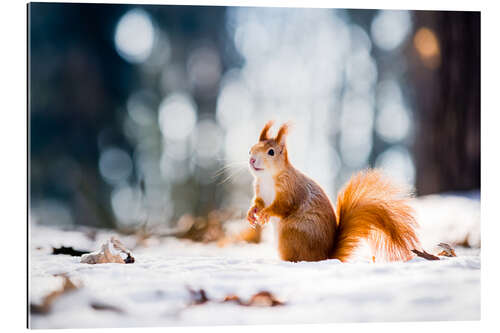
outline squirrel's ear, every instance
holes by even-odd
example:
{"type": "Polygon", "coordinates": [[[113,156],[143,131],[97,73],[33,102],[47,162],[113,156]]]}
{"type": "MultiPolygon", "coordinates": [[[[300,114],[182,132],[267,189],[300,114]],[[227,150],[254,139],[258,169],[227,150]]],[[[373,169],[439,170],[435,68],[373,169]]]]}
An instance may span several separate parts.
{"type": "Polygon", "coordinates": [[[281,126],[276,137],[276,141],[280,144],[284,143],[285,140],[291,125],[290,125],[289,121],[281,126]]]}
{"type": "Polygon", "coordinates": [[[259,141],[264,141],[268,139],[268,131],[272,126],[274,122],[273,120],[269,120],[265,125],[260,134],[259,141]]]}

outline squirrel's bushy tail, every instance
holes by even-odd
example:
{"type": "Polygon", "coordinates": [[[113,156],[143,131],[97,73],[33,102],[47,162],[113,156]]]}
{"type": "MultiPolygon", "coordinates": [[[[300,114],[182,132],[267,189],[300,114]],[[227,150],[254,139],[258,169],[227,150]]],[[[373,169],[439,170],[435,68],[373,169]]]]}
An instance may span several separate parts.
{"type": "Polygon", "coordinates": [[[381,258],[391,261],[398,260],[409,260],[412,256],[411,249],[416,249],[419,244],[415,229],[418,225],[407,202],[409,196],[405,190],[394,185],[377,170],[367,170],[354,175],[341,191],[337,199],[337,226],[335,244],[332,257],[345,262],[351,256],[358,246],[361,239],[367,240],[377,260],[381,258]]]}

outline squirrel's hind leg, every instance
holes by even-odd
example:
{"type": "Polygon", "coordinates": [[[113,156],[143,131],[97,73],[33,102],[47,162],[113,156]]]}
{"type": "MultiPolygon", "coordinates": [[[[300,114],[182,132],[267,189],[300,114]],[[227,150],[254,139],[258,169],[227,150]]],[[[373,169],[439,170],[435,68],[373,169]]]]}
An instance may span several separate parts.
{"type": "Polygon", "coordinates": [[[325,248],[316,243],[311,242],[312,238],[305,232],[293,227],[284,226],[280,228],[278,235],[278,248],[280,256],[282,260],[294,262],[301,261],[318,261],[328,259],[328,254],[325,248]]]}

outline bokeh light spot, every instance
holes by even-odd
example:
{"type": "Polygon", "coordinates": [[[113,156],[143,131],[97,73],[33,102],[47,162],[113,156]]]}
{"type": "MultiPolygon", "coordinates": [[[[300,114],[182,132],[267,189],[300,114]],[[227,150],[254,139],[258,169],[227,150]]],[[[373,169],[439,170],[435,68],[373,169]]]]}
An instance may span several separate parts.
{"type": "Polygon", "coordinates": [[[428,67],[433,68],[437,67],[440,63],[440,48],[438,39],[435,33],[431,29],[423,27],[419,29],[415,35],[414,40],[414,45],[424,63],[428,67]]]}
{"type": "Polygon", "coordinates": [[[112,147],[104,150],[101,155],[99,161],[99,170],[102,176],[108,183],[112,184],[116,184],[121,182],[127,179],[131,175],[132,171],[132,160],[127,152],[119,148],[112,147]]]}
{"type": "Polygon", "coordinates": [[[196,107],[190,96],[182,93],[174,93],[163,100],[159,107],[159,126],[165,138],[173,140],[183,140],[189,137],[195,126],[197,117],[196,107]]]}
{"type": "Polygon", "coordinates": [[[117,24],[114,38],[115,46],[120,56],[130,63],[140,63],[146,60],[150,55],[154,44],[155,36],[154,26],[150,17],[143,9],[133,9],[124,14],[117,24]]]}
{"type": "Polygon", "coordinates": [[[155,98],[154,94],[148,91],[142,91],[142,90],[132,94],[127,101],[127,110],[130,117],[136,124],[147,127],[155,124],[155,117],[156,119],[155,110],[155,98]]]}
{"type": "Polygon", "coordinates": [[[408,149],[402,146],[393,146],[378,156],[375,163],[375,166],[382,169],[395,180],[394,181],[402,185],[414,185],[415,179],[415,166],[408,149]]]}
{"type": "Polygon", "coordinates": [[[221,74],[221,66],[218,53],[214,48],[208,47],[200,47],[192,52],[188,60],[187,65],[189,79],[192,86],[205,92],[215,90],[221,74]]]}
{"type": "Polygon", "coordinates": [[[223,127],[227,129],[237,122],[243,122],[248,121],[253,111],[253,101],[249,91],[241,82],[231,82],[224,85],[218,97],[217,101],[216,116],[218,121],[223,127]]]}
{"type": "Polygon", "coordinates": [[[409,11],[397,10],[380,10],[371,23],[371,34],[376,45],[380,48],[386,51],[391,51],[398,47],[406,38],[411,28],[411,17],[409,11]]]}
{"type": "Polygon", "coordinates": [[[214,158],[218,155],[222,148],[223,142],[223,135],[221,130],[213,120],[207,119],[202,121],[197,125],[195,133],[195,150],[196,154],[199,159],[198,163],[204,166],[208,166],[214,163],[214,158]]]}
{"type": "Polygon", "coordinates": [[[408,110],[401,103],[389,103],[379,110],[376,120],[375,128],[380,137],[387,142],[392,143],[402,140],[407,136],[410,128],[410,119],[408,110]]]}
{"type": "Polygon", "coordinates": [[[139,191],[128,186],[122,186],[124,187],[119,187],[114,190],[111,195],[111,202],[114,213],[120,223],[126,225],[131,225],[139,223],[143,214],[141,204],[140,195],[139,191]]]}

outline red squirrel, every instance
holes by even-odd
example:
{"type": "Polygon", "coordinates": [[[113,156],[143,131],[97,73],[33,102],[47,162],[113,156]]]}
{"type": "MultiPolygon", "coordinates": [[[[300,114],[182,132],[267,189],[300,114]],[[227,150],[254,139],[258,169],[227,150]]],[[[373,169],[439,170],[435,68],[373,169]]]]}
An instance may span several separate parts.
{"type": "Polygon", "coordinates": [[[413,257],[411,250],[420,245],[415,230],[418,226],[407,201],[409,197],[405,191],[396,186],[379,171],[372,169],[359,172],[351,178],[338,195],[336,211],[322,188],[313,180],[295,168],[289,161],[286,142],[289,124],[282,125],[275,137],[269,137],[268,131],[274,125],[271,120],[262,129],[258,143],[251,147],[250,152],[249,167],[254,177],[254,196],[252,205],[247,214],[247,219],[253,227],[258,223],[262,225],[273,219],[276,224],[279,255],[284,261],[316,261],[328,259],[338,259],[344,263],[351,258],[363,239],[367,240],[374,256],[391,261],[409,259],[413,257]]]}

